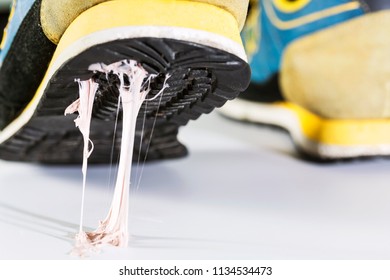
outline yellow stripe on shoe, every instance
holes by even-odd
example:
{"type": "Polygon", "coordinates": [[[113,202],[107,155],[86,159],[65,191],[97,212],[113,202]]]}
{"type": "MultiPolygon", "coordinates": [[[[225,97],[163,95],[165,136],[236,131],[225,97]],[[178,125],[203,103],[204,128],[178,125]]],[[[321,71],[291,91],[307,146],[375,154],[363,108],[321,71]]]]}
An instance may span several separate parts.
{"type": "Polygon", "coordinates": [[[289,132],[294,142],[299,148],[303,152],[316,158],[329,159],[337,159],[370,156],[381,156],[390,155],[390,119],[354,120],[342,120],[322,118],[314,114],[295,104],[288,102],[265,103],[246,101],[241,99],[237,99],[227,103],[224,107],[218,110],[225,116],[240,120],[277,126],[284,128],[289,132]]]}
{"type": "Polygon", "coordinates": [[[306,138],[318,143],[326,145],[350,146],[365,145],[369,146],[372,145],[390,144],[390,119],[351,120],[345,119],[330,119],[322,118],[293,103],[285,102],[277,105],[291,111],[299,120],[303,133],[306,138]]]}
{"type": "MultiPolygon", "coordinates": [[[[379,156],[390,155],[390,119],[372,119],[366,120],[354,119],[330,119],[322,118],[293,103],[284,102],[277,105],[287,110],[298,120],[301,136],[300,140],[293,136],[295,142],[302,150],[311,155],[318,158],[333,159],[372,156],[379,156]]],[[[291,128],[286,128],[294,135],[291,128]]]]}

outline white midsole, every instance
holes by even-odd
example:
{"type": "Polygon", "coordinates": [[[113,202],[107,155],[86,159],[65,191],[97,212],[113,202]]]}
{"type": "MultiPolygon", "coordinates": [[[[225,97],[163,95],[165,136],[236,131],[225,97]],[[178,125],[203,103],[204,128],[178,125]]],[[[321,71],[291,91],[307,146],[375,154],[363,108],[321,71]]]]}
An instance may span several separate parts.
{"type": "MultiPolygon", "coordinates": [[[[209,32],[187,28],[177,27],[155,26],[132,26],[130,27],[121,27],[108,29],[90,34],[77,40],[60,54],[55,61],[52,61],[38,91],[36,93],[34,97],[25,110],[19,116],[0,132],[0,144],[9,139],[31,119],[51,78],[64,63],[91,47],[112,41],[118,40],[147,37],[173,39],[191,42],[219,49],[237,56],[247,62],[245,51],[243,46],[223,36],[209,32]]],[[[98,63],[99,58],[96,59],[98,63]]]]}
{"type": "Polygon", "coordinates": [[[270,104],[246,101],[244,100],[237,99],[226,103],[222,108],[217,110],[224,115],[234,119],[278,126],[288,130],[295,144],[303,150],[310,154],[323,158],[335,159],[340,158],[348,158],[364,156],[389,155],[390,153],[390,144],[370,145],[353,145],[349,146],[339,145],[333,145],[321,143],[308,139],[304,134],[298,116],[292,111],[287,108],[270,104]]]}

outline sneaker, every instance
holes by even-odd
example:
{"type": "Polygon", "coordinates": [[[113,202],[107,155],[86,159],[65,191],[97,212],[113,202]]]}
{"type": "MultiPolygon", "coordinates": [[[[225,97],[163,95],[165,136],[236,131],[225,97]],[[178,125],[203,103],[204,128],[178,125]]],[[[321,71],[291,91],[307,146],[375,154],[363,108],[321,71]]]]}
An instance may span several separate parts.
{"type": "Polygon", "coordinates": [[[374,0],[351,1],[347,0],[263,0],[252,2],[246,25],[242,34],[252,70],[252,83],[239,100],[227,103],[221,113],[233,118],[252,122],[279,126],[289,131],[298,149],[305,154],[318,159],[338,159],[386,155],[390,155],[390,42],[387,28],[390,24],[390,1],[374,0]]]}
{"type": "Polygon", "coordinates": [[[159,74],[151,83],[151,97],[161,89],[166,75],[170,75],[169,88],[165,90],[161,101],[149,102],[142,107],[136,134],[136,152],[143,157],[147,155],[149,160],[178,157],[186,154],[186,149],[177,139],[178,128],[234,98],[248,86],[250,78],[250,70],[240,36],[240,30],[245,20],[248,2],[240,0],[227,1],[215,0],[182,1],[174,0],[110,0],[61,1],[43,0],[16,0],[1,46],[0,60],[0,159],[52,163],[77,163],[82,161],[82,136],[73,123],[74,116],[64,116],[64,109],[78,98],[78,83],[74,80],[95,78],[99,83],[99,93],[95,101],[90,137],[94,144],[94,152],[88,161],[92,163],[107,163],[118,155],[120,147],[118,134],[113,143],[117,111],[118,90],[112,78],[96,75],[87,68],[97,62],[109,64],[126,59],[136,60],[151,74],[159,74]]]}

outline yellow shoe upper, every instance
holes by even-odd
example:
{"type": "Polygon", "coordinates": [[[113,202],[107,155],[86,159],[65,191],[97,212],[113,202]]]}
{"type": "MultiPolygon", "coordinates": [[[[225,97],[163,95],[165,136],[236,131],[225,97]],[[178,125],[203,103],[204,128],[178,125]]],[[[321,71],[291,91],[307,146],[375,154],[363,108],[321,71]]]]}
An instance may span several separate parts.
{"type": "Polygon", "coordinates": [[[100,3],[107,1],[108,0],[85,0],[81,1],[77,0],[63,0],[59,1],[47,0],[42,0],[41,7],[41,20],[42,28],[45,34],[53,43],[58,44],[60,39],[67,28],[73,21],[79,15],[86,10],[91,7],[100,3]]]}
{"type": "Polygon", "coordinates": [[[208,3],[225,9],[231,13],[236,19],[238,23],[240,31],[243,28],[245,21],[247,13],[249,0],[193,0],[195,1],[208,3]]]}
{"type": "MultiPolygon", "coordinates": [[[[112,1],[110,0],[85,0],[81,1],[77,0],[63,0],[59,1],[47,0],[42,0],[41,11],[41,22],[45,35],[53,42],[57,44],[68,27],[81,13],[94,6],[103,2],[112,1]]],[[[194,0],[188,2],[202,2],[217,6],[226,10],[234,16],[240,29],[242,28],[246,17],[247,9],[249,0],[194,0]]],[[[166,0],[167,2],[178,1],[183,1],[181,0],[166,0]]],[[[137,1],[135,0],[127,0],[130,1],[137,1]]]]}
{"type": "Polygon", "coordinates": [[[287,99],[320,116],[332,119],[381,119],[390,117],[390,40],[388,34],[388,27],[390,23],[390,10],[369,14],[322,31],[293,42],[286,50],[283,58],[281,70],[281,82],[284,94],[287,99]]]}

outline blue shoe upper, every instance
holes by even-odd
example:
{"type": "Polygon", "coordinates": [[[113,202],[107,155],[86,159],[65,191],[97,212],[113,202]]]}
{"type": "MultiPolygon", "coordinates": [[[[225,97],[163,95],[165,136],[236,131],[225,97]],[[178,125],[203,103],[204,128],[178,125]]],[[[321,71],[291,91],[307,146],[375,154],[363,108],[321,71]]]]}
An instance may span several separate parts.
{"type": "Polygon", "coordinates": [[[0,68],[11,46],[20,25],[35,1],[36,0],[16,0],[18,1],[14,1],[13,8],[12,17],[7,27],[7,35],[2,45],[2,49],[0,49],[0,68]]]}
{"type": "Polygon", "coordinates": [[[282,55],[284,50],[288,44],[297,39],[317,31],[343,22],[362,15],[369,9],[380,8],[378,5],[383,6],[383,2],[390,2],[390,1],[366,0],[364,4],[360,1],[340,0],[260,0],[255,2],[253,9],[250,13],[247,25],[244,29],[242,36],[247,50],[252,72],[252,82],[259,83],[265,82],[278,72],[282,55]]]}

